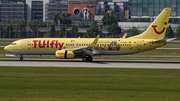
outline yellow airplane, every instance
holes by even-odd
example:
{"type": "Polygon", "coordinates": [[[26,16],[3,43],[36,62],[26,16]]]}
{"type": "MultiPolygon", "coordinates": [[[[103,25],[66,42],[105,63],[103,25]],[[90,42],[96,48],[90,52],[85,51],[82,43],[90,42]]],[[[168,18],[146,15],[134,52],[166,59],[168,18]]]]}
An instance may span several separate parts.
{"type": "Polygon", "coordinates": [[[175,39],[176,38],[168,39],[164,39],[167,26],[168,26],[168,21],[170,16],[171,10],[171,8],[164,8],[160,14],[157,17],[144,32],[138,35],[127,38],[125,38],[126,36],[122,38],[98,38],[100,37],[98,34],[96,38],[33,38],[21,39],[13,42],[9,45],[3,49],[7,51],[20,56],[20,60],[23,60],[23,55],[54,55],[59,59],[67,59],[82,58],[83,61],[91,61],[93,60],[93,56],[100,55],[124,55],[137,53],[145,51],[154,49],[158,47],[164,46],[167,42],[175,39]]]}

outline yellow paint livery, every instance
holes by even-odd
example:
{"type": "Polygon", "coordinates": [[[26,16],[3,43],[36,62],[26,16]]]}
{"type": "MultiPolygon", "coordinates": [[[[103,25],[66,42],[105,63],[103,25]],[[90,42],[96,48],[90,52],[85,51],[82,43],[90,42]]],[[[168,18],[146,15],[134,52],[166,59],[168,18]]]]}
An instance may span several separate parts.
{"type": "MultiPolygon", "coordinates": [[[[20,60],[23,60],[23,55],[54,55],[59,59],[67,59],[82,58],[83,61],[92,61],[93,57],[93,56],[100,55],[122,55],[138,53],[140,52],[154,49],[158,47],[164,46],[168,40],[165,40],[164,38],[170,15],[171,11],[171,8],[164,8],[163,10],[157,17],[144,32],[138,35],[132,37],[126,38],[127,33],[123,38],[98,38],[100,37],[98,34],[96,38],[33,38],[21,39],[13,42],[9,45],[3,49],[12,53],[20,56],[20,60]]],[[[169,39],[172,40],[174,39],[169,39]]]]}

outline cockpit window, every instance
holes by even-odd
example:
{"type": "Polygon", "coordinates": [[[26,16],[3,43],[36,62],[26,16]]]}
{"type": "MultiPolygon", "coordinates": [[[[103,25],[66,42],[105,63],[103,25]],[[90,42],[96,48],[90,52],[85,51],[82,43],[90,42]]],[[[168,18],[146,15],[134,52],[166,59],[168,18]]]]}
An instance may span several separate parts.
{"type": "Polygon", "coordinates": [[[16,45],[16,43],[14,42],[10,45],[16,45]]]}

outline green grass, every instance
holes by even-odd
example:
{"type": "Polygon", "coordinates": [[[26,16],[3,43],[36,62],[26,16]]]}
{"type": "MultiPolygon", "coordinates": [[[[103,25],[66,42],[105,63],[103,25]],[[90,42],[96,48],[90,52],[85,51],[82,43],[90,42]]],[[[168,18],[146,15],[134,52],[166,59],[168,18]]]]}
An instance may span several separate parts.
{"type": "Polygon", "coordinates": [[[167,56],[180,56],[180,50],[178,49],[153,49],[155,50],[151,50],[143,52],[136,54],[137,55],[142,55],[153,56],[151,55],[164,56],[162,55],[167,56]]]}
{"type": "Polygon", "coordinates": [[[178,40],[174,40],[166,43],[170,44],[179,44],[180,42],[179,38],[178,40]]]}
{"type": "Polygon", "coordinates": [[[0,47],[0,54],[5,55],[3,54],[8,54],[10,52],[5,51],[4,48],[5,47],[0,47]]]}
{"type": "Polygon", "coordinates": [[[180,97],[180,73],[179,75],[180,70],[162,69],[126,69],[104,68],[51,68],[45,67],[47,68],[29,67],[0,67],[0,97],[1,101],[179,101],[180,97]]]}
{"type": "Polygon", "coordinates": [[[180,48],[180,42],[176,44],[167,44],[164,46],[160,48],[180,48]]]}
{"type": "Polygon", "coordinates": [[[0,46],[6,46],[12,43],[13,42],[0,42],[0,46]]]}
{"type": "Polygon", "coordinates": [[[17,39],[7,39],[9,38],[5,39],[0,38],[0,42],[9,42],[10,43],[16,40],[19,40],[17,39]]]}

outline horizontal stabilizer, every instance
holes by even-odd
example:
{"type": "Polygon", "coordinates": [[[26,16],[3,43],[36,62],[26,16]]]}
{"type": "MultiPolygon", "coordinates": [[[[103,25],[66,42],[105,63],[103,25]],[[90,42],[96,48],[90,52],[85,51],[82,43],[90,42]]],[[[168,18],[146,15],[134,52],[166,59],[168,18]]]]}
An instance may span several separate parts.
{"type": "Polygon", "coordinates": [[[167,39],[166,42],[167,42],[177,39],[175,38],[169,38],[171,39],[167,39]]]}
{"type": "Polygon", "coordinates": [[[177,38],[172,38],[168,39],[165,39],[153,41],[152,44],[156,44],[168,42],[176,39],[177,38]]]}

